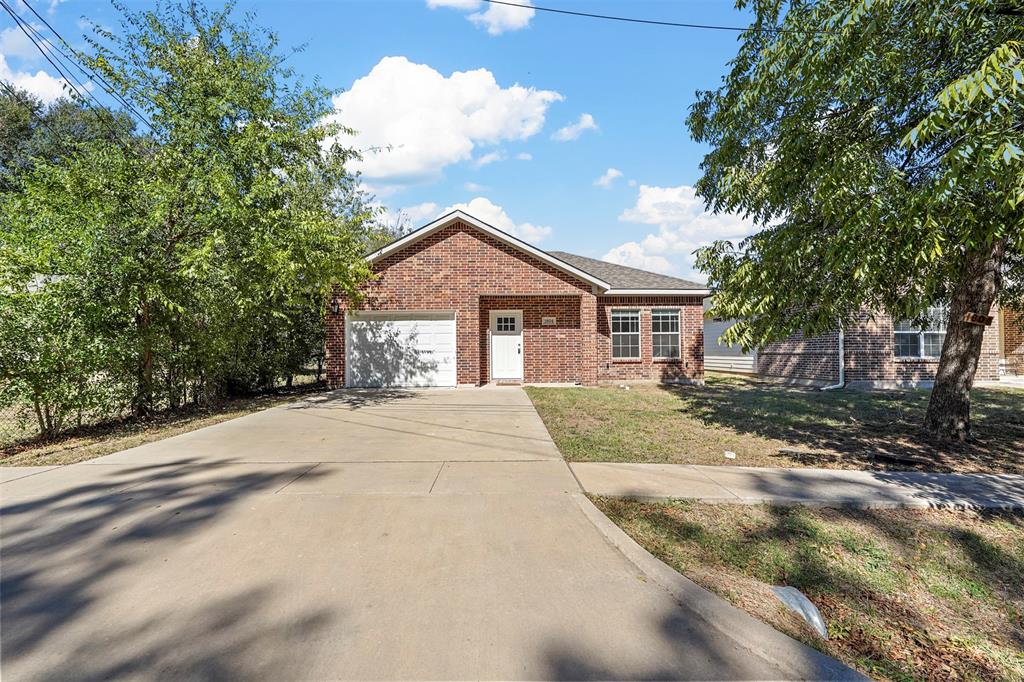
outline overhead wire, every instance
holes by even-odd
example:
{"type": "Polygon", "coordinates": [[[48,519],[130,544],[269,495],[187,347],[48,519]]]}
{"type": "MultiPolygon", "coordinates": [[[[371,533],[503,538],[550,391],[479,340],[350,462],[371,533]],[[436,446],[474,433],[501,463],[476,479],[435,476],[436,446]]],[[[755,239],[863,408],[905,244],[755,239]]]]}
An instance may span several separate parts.
{"type": "MultiPolygon", "coordinates": [[[[84,75],[88,78],[97,80],[102,85],[103,89],[153,132],[153,127],[146,117],[141,113],[112,86],[103,76],[91,67],[84,67],[76,60],[61,51],[70,62],[84,75]]],[[[77,52],[63,36],[26,0],[20,0],[43,24],[48,29],[52,32],[63,45],[73,54],[77,52]]]]}
{"type": "Polygon", "coordinates": [[[737,32],[753,31],[758,32],[775,33],[828,34],[832,31],[811,31],[795,29],[786,29],[779,27],[769,27],[759,28],[723,25],[690,23],[609,15],[548,7],[506,0],[483,0],[490,4],[514,7],[570,16],[640,24],[664,26],[669,27],[737,32]]]}
{"type": "Polygon", "coordinates": [[[69,88],[75,92],[81,102],[96,114],[97,119],[100,123],[110,134],[114,140],[127,150],[131,145],[131,141],[122,138],[122,132],[115,129],[104,113],[109,114],[111,110],[107,107],[92,93],[88,87],[75,77],[61,58],[54,52],[40,44],[40,38],[49,44],[43,37],[37,38],[38,33],[16,12],[6,0],[0,0],[0,6],[12,17],[19,28],[51,66],[58,72],[69,88]]]}

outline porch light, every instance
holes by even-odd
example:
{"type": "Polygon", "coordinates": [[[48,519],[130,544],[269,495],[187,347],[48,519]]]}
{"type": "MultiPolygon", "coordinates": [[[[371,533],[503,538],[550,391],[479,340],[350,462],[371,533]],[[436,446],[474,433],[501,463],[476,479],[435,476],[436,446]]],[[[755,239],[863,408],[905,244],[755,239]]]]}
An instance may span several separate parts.
{"type": "Polygon", "coordinates": [[[338,315],[340,312],[340,304],[337,296],[332,296],[330,303],[330,310],[333,315],[338,315]]]}

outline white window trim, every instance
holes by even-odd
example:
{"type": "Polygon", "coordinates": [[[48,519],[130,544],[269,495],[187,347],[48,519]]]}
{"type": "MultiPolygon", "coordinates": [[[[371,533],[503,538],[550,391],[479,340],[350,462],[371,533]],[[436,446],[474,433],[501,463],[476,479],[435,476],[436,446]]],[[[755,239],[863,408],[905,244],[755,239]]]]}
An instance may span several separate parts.
{"type": "Polygon", "coordinates": [[[682,357],[682,309],[678,307],[651,307],[651,346],[652,360],[662,362],[681,361],[682,357]],[[677,329],[677,345],[678,355],[674,356],[656,356],[654,353],[655,344],[654,339],[656,333],[662,335],[670,335],[672,332],[654,332],[654,315],[658,313],[663,313],[665,312],[676,313],[677,329]]]}
{"type": "Polygon", "coordinates": [[[642,312],[640,308],[626,307],[610,308],[609,323],[609,333],[610,353],[612,361],[619,362],[638,362],[642,361],[642,351],[643,347],[642,338],[642,312]],[[638,355],[634,357],[632,356],[616,357],[614,339],[616,335],[631,335],[635,332],[613,332],[613,321],[616,313],[632,313],[636,315],[637,321],[637,341],[638,355]]]}
{"type": "MultiPolygon", "coordinates": [[[[893,320],[893,356],[896,361],[935,360],[941,358],[941,345],[939,355],[930,355],[925,353],[925,334],[943,334],[943,346],[945,341],[945,336],[948,330],[946,328],[939,330],[920,328],[912,330],[897,330],[896,327],[901,322],[893,320]],[[896,351],[896,339],[899,335],[910,336],[917,336],[918,340],[918,353],[915,355],[899,355],[896,351]]],[[[934,306],[945,309],[947,306],[934,306]]],[[[945,311],[943,315],[948,316],[945,311]]]]}

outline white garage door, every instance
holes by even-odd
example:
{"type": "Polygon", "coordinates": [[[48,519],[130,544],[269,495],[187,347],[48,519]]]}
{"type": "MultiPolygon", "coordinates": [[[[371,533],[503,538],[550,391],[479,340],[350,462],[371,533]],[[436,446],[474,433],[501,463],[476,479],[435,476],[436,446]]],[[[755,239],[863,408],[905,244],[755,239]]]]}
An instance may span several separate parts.
{"type": "Polygon", "coordinates": [[[389,312],[351,314],[347,317],[346,364],[346,385],[354,387],[373,387],[456,386],[456,337],[454,312],[429,313],[389,312]]]}

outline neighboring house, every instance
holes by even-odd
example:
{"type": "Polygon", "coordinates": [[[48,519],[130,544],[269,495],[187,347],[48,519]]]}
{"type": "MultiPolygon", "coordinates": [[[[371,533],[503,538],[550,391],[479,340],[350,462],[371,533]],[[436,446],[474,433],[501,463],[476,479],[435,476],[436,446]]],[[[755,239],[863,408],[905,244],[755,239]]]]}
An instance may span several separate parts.
{"type": "MultiPolygon", "coordinates": [[[[923,325],[907,322],[894,323],[888,315],[863,313],[840,334],[839,330],[813,338],[805,338],[799,334],[758,349],[756,360],[757,374],[762,377],[820,384],[836,384],[840,382],[840,354],[842,358],[842,381],[851,387],[884,388],[907,386],[929,386],[933,384],[945,335],[946,310],[937,306],[929,311],[929,322],[923,325]]],[[[1003,375],[1024,374],[1024,337],[1017,323],[1019,315],[1009,310],[996,310],[992,324],[986,330],[976,376],[977,380],[996,380],[1003,375]]]]}
{"type": "Polygon", "coordinates": [[[638,381],[699,382],[703,380],[702,298],[710,292],[701,284],[565,253],[542,251],[463,212],[457,210],[397,240],[368,256],[377,278],[364,285],[362,302],[352,308],[342,296],[333,298],[327,320],[327,372],[330,386],[447,386],[498,383],[548,383],[593,385],[603,382],[638,381]]]}
{"type": "MultiPolygon", "coordinates": [[[[737,345],[729,346],[721,341],[722,334],[737,321],[737,320],[706,317],[704,321],[704,339],[705,345],[704,358],[705,370],[745,374],[751,374],[755,372],[756,351],[745,352],[737,345]]],[[[711,306],[712,298],[705,299],[704,309],[705,315],[711,306]]]]}

